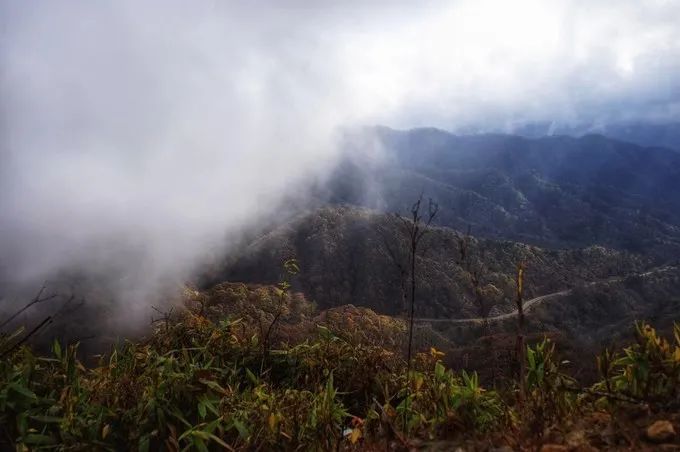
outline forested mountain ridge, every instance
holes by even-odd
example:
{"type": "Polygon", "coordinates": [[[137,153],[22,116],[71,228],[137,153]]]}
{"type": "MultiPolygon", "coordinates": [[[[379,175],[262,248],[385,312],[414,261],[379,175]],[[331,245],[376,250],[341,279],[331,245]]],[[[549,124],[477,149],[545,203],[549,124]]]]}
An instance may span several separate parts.
{"type": "MultiPolygon", "coordinates": [[[[295,288],[325,308],[349,303],[370,307],[382,312],[395,314],[403,311],[406,293],[408,248],[396,216],[354,207],[327,207],[303,214],[286,224],[274,229],[229,258],[223,265],[212,270],[205,285],[225,280],[264,283],[275,283],[281,279],[281,263],[288,259],[297,258],[301,271],[293,282],[295,288]]],[[[597,247],[568,250],[549,250],[516,242],[479,239],[446,227],[433,227],[423,239],[423,253],[417,259],[418,315],[453,317],[477,316],[479,309],[474,302],[472,279],[475,274],[488,292],[495,313],[510,309],[515,288],[516,265],[523,261],[527,267],[526,296],[531,297],[608,277],[634,273],[650,266],[652,260],[634,254],[597,247]],[[461,257],[461,245],[464,241],[467,257],[461,257]]]]}
{"type": "MultiPolygon", "coordinates": [[[[396,315],[405,311],[408,277],[406,266],[408,248],[394,213],[406,214],[420,194],[438,204],[439,210],[417,262],[417,316],[432,318],[461,318],[500,314],[512,310],[517,263],[526,263],[525,299],[576,287],[578,292],[541,309],[544,328],[583,330],[572,322],[551,316],[564,301],[593,332],[592,337],[603,337],[595,331],[607,328],[608,316],[630,320],[639,307],[648,316],[662,301],[660,296],[623,289],[619,282],[608,290],[620,295],[621,303],[597,293],[601,287],[585,285],[612,277],[625,278],[654,267],[677,264],[680,246],[680,153],[666,148],[644,147],[597,135],[580,137],[555,136],[532,139],[501,134],[458,136],[436,129],[395,130],[380,126],[346,137],[347,154],[326,182],[314,188],[317,209],[312,208],[250,243],[209,272],[206,285],[224,280],[271,283],[279,281],[281,261],[297,258],[302,268],[294,287],[325,308],[349,303],[396,315]],[[475,279],[484,292],[484,306],[480,306],[473,287],[475,279]],[[468,246],[468,263],[460,255],[463,240],[468,246]],[[369,153],[367,144],[379,150],[369,153]]],[[[667,293],[676,283],[648,277],[645,288],[659,282],[659,293],[667,293]]]]}
{"type": "Polygon", "coordinates": [[[627,122],[608,124],[598,124],[564,125],[551,122],[528,123],[515,129],[514,134],[530,137],[537,137],[557,135],[566,135],[578,137],[595,133],[619,140],[625,141],[644,146],[664,147],[680,151],[680,123],[676,122],[666,123],[627,122]]]}
{"type": "MultiPolygon", "coordinates": [[[[595,135],[576,138],[561,136],[532,139],[507,135],[456,136],[437,129],[419,129],[399,131],[381,127],[365,132],[377,135],[382,151],[378,158],[366,156],[356,150],[339,165],[328,183],[319,190],[331,203],[369,206],[387,212],[405,212],[420,192],[438,203],[441,209],[437,219],[438,224],[464,230],[471,224],[475,235],[507,239],[551,247],[584,247],[596,244],[655,256],[662,260],[676,259],[680,250],[680,153],[665,148],[648,148],[595,135]]],[[[349,139],[348,148],[363,141],[349,139]]]]}

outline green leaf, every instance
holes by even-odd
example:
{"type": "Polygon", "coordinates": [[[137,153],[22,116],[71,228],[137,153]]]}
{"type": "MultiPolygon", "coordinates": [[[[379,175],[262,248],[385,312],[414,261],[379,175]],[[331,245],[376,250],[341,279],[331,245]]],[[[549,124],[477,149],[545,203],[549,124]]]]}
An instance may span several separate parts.
{"type": "Polygon", "coordinates": [[[249,432],[246,426],[239,420],[235,418],[232,421],[233,426],[234,426],[239,433],[239,434],[243,439],[247,439],[249,435],[249,432]]]}
{"type": "Polygon", "coordinates": [[[47,435],[31,433],[26,435],[22,442],[29,445],[47,445],[56,443],[55,439],[47,435]]]}
{"type": "Polygon", "coordinates": [[[209,452],[209,450],[205,443],[203,439],[197,436],[195,436],[191,439],[193,440],[193,444],[196,449],[201,452],[209,452]]]}
{"type": "Polygon", "coordinates": [[[150,440],[149,435],[143,435],[139,440],[138,447],[138,451],[141,452],[148,452],[149,450],[150,444],[150,440]]]}
{"type": "Polygon", "coordinates": [[[333,376],[333,372],[331,371],[329,378],[327,381],[326,388],[326,395],[327,399],[329,402],[333,400],[334,400],[336,392],[334,387],[333,376]]]}
{"type": "Polygon", "coordinates": [[[53,352],[55,356],[59,359],[63,358],[62,357],[62,351],[61,346],[58,340],[55,339],[54,343],[53,344],[53,352]]]}
{"type": "Polygon", "coordinates": [[[188,422],[184,417],[178,410],[177,408],[173,408],[170,412],[171,415],[188,427],[192,427],[191,423],[188,422]]]}
{"type": "Polygon", "coordinates": [[[210,439],[214,441],[224,448],[228,450],[235,450],[231,447],[221,439],[215,435],[213,434],[209,434],[210,439]]]}
{"type": "Polygon", "coordinates": [[[218,410],[215,406],[212,401],[208,399],[204,399],[203,402],[206,408],[216,416],[220,416],[220,414],[218,410]]]}
{"type": "Polygon", "coordinates": [[[51,416],[45,416],[37,415],[35,416],[30,416],[30,418],[38,422],[45,423],[59,423],[61,422],[63,418],[59,417],[51,416]]]}
{"type": "Polygon", "coordinates": [[[10,335],[3,338],[4,343],[8,344],[12,342],[22,334],[25,328],[22,326],[16,330],[11,334],[10,335]]]}
{"type": "Polygon", "coordinates": [[[251,369],[246,368],[246,374],[249,380],[255,385],[259,384],[259,380],[258,379],[250,370],[251,369]]]}
{"type": "Polygon", "coordinates": [[[11,389],[19,394],[23,395],[25,397],[33,400],[37,400],[37,398],[36,394],[29,389],[16,383],[11,383],[7,385],[8,389],[11,389]]]}
{"type": "Polygon", "coordinates": [[[445,367],[439,362],[438,361],[435,365],[435,376],[437,379],[441,379],[444,376],[445,372],[445,367]]]}
{"type": "Polygon", "coordinates": [[[300,269],[296,259],[291,259],[284,262],[284,268],[287,272],[287,273],[291,275],[295,275],[299,273],[300,269]]]}
{"type": "Polygon", "coordinates": [[[218,392],[224,394],[225,392],[224,388],[221,386],[215,381],[203,379],[199,379],[199,382],[218,392]]]}
{"type": "Polygon", "coordinates": [[[527,349],[527,361],[528,359],[529,366],[531,369],[535,368],[535,352],[529,346],[527,349]]]}

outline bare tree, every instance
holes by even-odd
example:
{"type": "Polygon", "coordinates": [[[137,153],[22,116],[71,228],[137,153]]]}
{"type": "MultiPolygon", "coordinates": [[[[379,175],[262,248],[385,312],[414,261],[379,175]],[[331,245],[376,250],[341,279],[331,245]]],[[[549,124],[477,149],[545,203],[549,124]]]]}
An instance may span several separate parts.
{"type": "Polygon", "coordinates": [[[467,228],[467,233],[461,237],[456,231],[456,236],[458,240],[459,248],[459,258],[458,263],[461,267],[465,268],[466,272],[470,270],[470,259],[469,246],[471,234],[471,227],[469,224],[467,228]]]}
{"type": "Polygon", "coordinates": [[[401,308],[405,314],[407,311],[407,304],[408,292],[407,288],[408,278],[408,267],[407,258],[400,252],[401,248],[399,243],[395,244],[392,243],[394,238],[389,236],[386,228],[378,227],[378,234],[381,236],[383,245],[398,275],[400,287],[401,308]]]}
{"type": "Polygon", "coordinates": [[[408,401],[410,394],[410,381],[412,349],[414,322],[416,295],[416,260],[419,246],[423,237],[428,231],[433,220],[438,213],[439,205],[428,198],[428,206],[426,214],[421,213],[421,209],[423,198],[422,193],[413,205],[408,219],[397,214],[397,218],[401,221],[403,233],[407,236],[409,243],[410,277],[411,286],[410,297],[409,325],[407,358],[407,387],[404,414],[404,428],[406,431],[407,425],[407,417],[408,401]]]}
{"type": "Polygon", "coordinates": [[[525,397],[526,353],[525,338],[525,321],[523,307],[523,286],[525,267],[524,262],[520,262],[517,267],[516,282],[516,296],[515,300],[518,312],[518,324],[516,346],[516,353],[519,364],[520,403],[524,403],[525,397]]]}

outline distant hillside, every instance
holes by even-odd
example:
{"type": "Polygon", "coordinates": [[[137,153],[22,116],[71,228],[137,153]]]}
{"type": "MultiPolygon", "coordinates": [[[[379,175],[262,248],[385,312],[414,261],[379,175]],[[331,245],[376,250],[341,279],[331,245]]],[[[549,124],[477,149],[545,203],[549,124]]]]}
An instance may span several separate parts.
{"type": "MultiPolygon", "coordinates": [[[[245,247],[220,267],[213,269],[205,282],[206,286],[226,280],[263,283],[275,283],[281,279],[281,265],[286,259],[297,258],[302,269],[293,283],[295,288],[324,308],[348,304],[366,306],[385,313],[397,314],[403,311],[407,279],[399,267],[406,268],[407,249],[395,217],[362,209],[346,207],[334,208],[329,207],[308,213],[274,230],[245,247]]],[[[479,309],[473,297],[472,274],[476,271],[495,313],[511,309],[515,285],[515,266],[522,260],[527,266],[526,297],[563,289],[579,283],[635,272],[649,265],[648,259],[599,247],[573,250],[547,250],[519,243],[468,238],[468,265],[460,259],[460,241],[465,235],[449,228],[436,227],[423,240],[424,255],[418,261],[418,316],[453,317],[477,316],[479,309]]]]}
{"type": "Polygon", "coordinates": [[[515,130],[516,134],[533,138],[554,135],[566,135],[578,137],[594,133],[603,135],[607,137],[644,146],[664,147],[680,151],[680,123],[655,124],[634,122],[603,125],[597,125],[589,124],[574,126],[555,124],[551,122],[526,124],[515,130]]]}
{"type": "Polygon", "coordinates": [[[350,204],[373,207],[388,212],[405,212],[420,192],[434,199],[442,207],[437,224],[463,230],[470,224],[476,235],[513,240],[549,247],[585,247],[596,244],[656,256],[663,260],[677,259],[680,251],[680,153],[667,149],[643,147],[594,135],[576,139],[564,136],[533,139],[504,135],[455,136],[437,129],[417,129],[404,132],[379,127],[371,132],[377,135],[384,148],[384,159],[377,161],[358,151],[340,165],[327,185],[320,190],[320,196],[336,204],[350,204]]]}
{"type": "MultiPolygon", "coordinates": [[[[594,284],[581,284],[565,295],[553,297],[532,307],[526,317],[527,333],[534,337],[551,336],[558,342],[566,357],[571,361],[570,369],[590,381],[597,377],[594,366],[594,361],[582,359],[584,355],[600,353],[605,347],[613,348],[635,339],[629,326],[642,319],[649,318],[663,334],[672,335],[674,322],[680,309],[680,267],[666,267],[642,276],[638,275],[614,281],[604,281],[594,284]]],[[[505,320],[491,322],[488,327],[481,323],[419,322],[420,326],[432,336],[431,328],[457,344],[458,348],[454,354],[459,360],[467,356],[472,367],[483,368],[488,365],[485,354],[491,344],[498,354],[513,353],[517,325],[515,317],[505,320]]],[[[456,358],[452,358],[451,365],[456,365],[456,358]]]]}

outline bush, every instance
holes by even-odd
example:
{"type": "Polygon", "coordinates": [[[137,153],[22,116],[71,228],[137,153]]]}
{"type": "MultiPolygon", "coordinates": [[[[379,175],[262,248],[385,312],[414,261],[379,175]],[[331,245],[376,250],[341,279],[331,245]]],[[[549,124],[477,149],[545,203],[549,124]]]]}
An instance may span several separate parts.
{"type": "Polygon", "coordinates": [[[674,406],[680,406],[680,325],[675,324],[673,330],[674,339],[673,343],[658,335],[655,329],[645,322],[636,323],[636,343],[624,349],[622,353],[616,354],[606,350],[598,359],[598,367],[603,379],[594,386],[594,390],[617,396],[613,398],[604,396],[599,402],[603,404],[618,400],[628,400],[632,402],[644,402],[654,407],[674,406]]]}
{"type": "Polygon", "coordinates": [[[443,354],[432,347],[429,354],[421,354],[417,357],[418,367],[409,377],[408,381],[397,385],[400,389],[397,395],[398,404],[394,410],[388,402],[383,408],[383,412],[394,413],[395,422],[403,424],[406,419],[406,431],[413,434],[436,438],[447,437],[467,431],[485,433],[499,426],[503,420],[506,409],[497,393],[483,389],[479,384],[477,373],[468,374],[464,371],[458,376],[446,368],[439,359],[443,354]]]}
{"type": "Polygon", "coordinates": [[[574,379],[563,372],[556,357],[555,346],[549,339],[545,339],[533,347],[528,344],[526,356],[527,361],[526,372],[526,405],[520,414],[524,417],[524,424],[535,434],[541,434],[548,425],[564,420],[572,414],[577,407],[577,393],[574,379]]]}
{"type": "MultiPolygon", "coordinates": [[[[50,357],[36,356],[28,347],[14,348],[16,337],[0,337],[0,350],[12,350],[0,363],[0,448],[49,448],[53,450],[208,450],[212,449],[309,450],[352,449],[360,442],[385,442],[410,436],[433,439],[487,436],[501,430],[518,428],[540,433],[578,412],[579,391],[573,380],[561,371],[554,345],[548,340],[527,348],[526,400],[513,406],[512,397],[482,388],[476,373],[454,373],[442,364],[443,353],[435,349],[417,354],[409,376],[397,341],[380,340],[379,331],[403,331],[403,324],[352,308],[334,310],[330,316],[317,316],[329,323],[311,328],[308,315],[301,315],[299,324],[289,323],[288,339],[263,356],[261,330],[256,324],[258,306],[246,306],[254,316],[242,321],[235,309],[228,320],[211,314],[216,305],[204,304],[170,317],[148,340],[118,346],[94,368],[86,368],[77,360],[77,345],[65,347],[55,341],[50,357]],[[358,333],[337,327],[353,324],[358,333]],[[340,337],[333,329],[342,329],[340,337]]],[[[680,384],[680,329],[676,324],[674,346],[644,323],[637,326],[638,342],[619,354],[605,353],[598,362],[605,378],[588,392],[659,404],[677,403],[680,384]]],[[[238,299],[258,300],[252,293],[238,299]]],[[[611,397],[605,397],[602,403],[611,404],[611,397]]],[[[257,289],[262,297],[270,291],[257,289]]]]}

